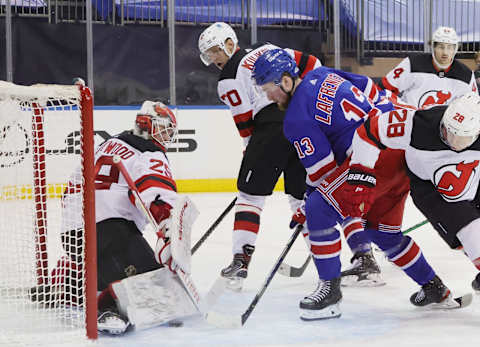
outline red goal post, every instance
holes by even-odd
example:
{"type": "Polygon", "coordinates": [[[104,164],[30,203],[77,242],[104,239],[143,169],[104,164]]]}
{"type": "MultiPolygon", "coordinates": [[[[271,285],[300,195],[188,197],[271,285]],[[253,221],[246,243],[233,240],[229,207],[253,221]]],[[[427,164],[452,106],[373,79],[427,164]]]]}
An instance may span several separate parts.
{"type": "Polygon", "coordinates": [[[97,337],[96,319],[97,315],[96,301],[97,281],[94,181],[93,99],[89,88],[76,86],[48,85],[22,86],[0,80],[0,343],[14,344],[32,341],[49,345],[55,342],[97,337]],[[78,197],[78,205],[72,210],[66,211],[61,207],[65,192],[73,193],[78,197]]]}

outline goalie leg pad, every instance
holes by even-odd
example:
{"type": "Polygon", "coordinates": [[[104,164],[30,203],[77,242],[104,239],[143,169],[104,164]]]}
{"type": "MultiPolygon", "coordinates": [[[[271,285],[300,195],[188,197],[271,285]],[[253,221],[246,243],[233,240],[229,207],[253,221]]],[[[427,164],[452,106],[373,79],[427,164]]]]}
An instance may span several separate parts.
{"type": "Polygon", "coordinates": [[[174,319],[189,316],[195,314],[197,310],[177,276],[165,268],[127,278],[111,285],[117,299],[117,305],[121,314],[127,317],[137,330],[144,329],[163,324],[174,319]]]}

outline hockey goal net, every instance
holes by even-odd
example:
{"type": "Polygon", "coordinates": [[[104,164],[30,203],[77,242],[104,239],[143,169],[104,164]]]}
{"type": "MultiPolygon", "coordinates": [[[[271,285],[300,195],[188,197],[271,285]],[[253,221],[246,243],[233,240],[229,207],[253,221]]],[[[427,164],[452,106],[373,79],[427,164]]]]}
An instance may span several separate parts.
{"type": "Polygon", "coordinates": [[[22,86],[0,81],[0,344],[15,345],[21,344],[50,345],[63,344],[67,341],[93,339],[97,337],[96,322],[96,249],[93,178],[93,142],[92,97],[88,88],[75,86],[47,85],[22,86]],[[80,196],[74,214],[62,211],[62,195],[72,190],[80,196]],[[73,230],[65,231],[74,225],[73,230]]]}

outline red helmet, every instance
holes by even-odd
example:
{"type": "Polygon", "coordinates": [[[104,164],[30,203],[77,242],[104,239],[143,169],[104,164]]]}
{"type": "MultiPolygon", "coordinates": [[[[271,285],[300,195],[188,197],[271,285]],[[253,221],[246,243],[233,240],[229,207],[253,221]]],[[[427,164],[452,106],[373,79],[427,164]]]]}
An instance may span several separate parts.
{"type": "Polygon", "coordinates": [[[135,126],[136,134],[150,140],[152,138],[164,147],[167,147],[170,143],[175,142],[178,131],[176,118],[172,111],[167,106],[160,102],[146,101],[143,103],[141,108],[136,117],[135,126]]]}

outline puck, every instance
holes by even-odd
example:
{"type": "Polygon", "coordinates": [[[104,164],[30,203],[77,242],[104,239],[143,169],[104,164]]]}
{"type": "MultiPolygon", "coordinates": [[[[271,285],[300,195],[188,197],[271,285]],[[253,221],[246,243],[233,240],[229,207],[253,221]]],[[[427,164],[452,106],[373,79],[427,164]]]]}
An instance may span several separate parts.
{"type": "Polygon", "coordinates": [[[182,321],[174,320],[173,321],[169,321],[168,324],[169,327],[181,327],[183,326],[183,322],[182,321]]]}

